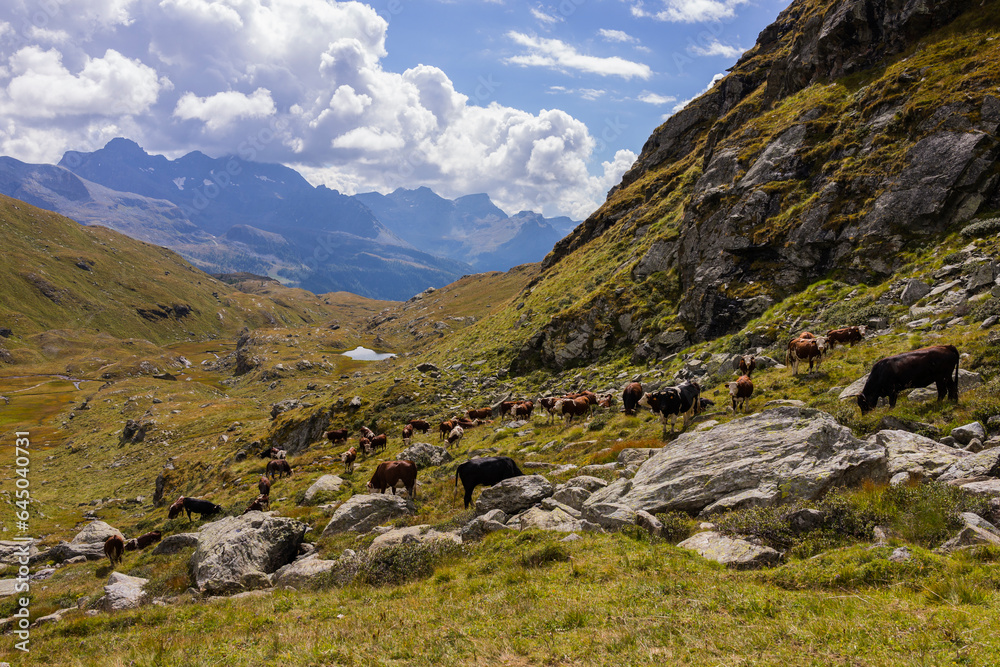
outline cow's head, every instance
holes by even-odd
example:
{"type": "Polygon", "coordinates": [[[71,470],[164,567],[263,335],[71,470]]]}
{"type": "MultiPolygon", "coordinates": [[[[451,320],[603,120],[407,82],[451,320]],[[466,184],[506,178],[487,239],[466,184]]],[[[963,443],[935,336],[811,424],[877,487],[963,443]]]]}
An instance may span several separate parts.
{"type": "Polygon", "coordinates": [[[861,411],[862,415],[867,414],[870,410],[874,408],[875,406],[871,404],[865,394],[862,393],[857,396],[857,402],[861,411]]]}
{"type": "Polygon", "coordinates": [[[173,519],[183,511],[183,503],[184,497],[180,496],[169,508],[168,513],[168,519],[173,519]]]}

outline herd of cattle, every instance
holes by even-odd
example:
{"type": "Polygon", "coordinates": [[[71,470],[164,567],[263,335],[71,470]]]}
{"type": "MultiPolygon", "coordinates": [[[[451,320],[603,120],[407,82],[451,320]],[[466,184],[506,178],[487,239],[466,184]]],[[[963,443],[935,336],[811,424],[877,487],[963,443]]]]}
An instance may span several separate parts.
{"type": "MultiPolygon", "coordinates": [[[[955,345],[936,345],[883,358],[875,363],[856,402],[864,415],[877,406],[879,399],[885,397],[893,408],[901,390],[936,384],[939,399],[958,400],[959,353],[955,345]]],[[[625,415],[635,415],[641,406],[659,416],[665,439],[668,423],[672,434],[678,417],[683,419],[681,431],[687,428],[689,421],[715,403],[701,395],[701,385],[689,379],[677,385],[646,393],[639,381],[630,382],[623,388],[622,401],[625,415]]],[[[810,372],[835,345],[852,345],[864,339],[863,327],[846,327],[829,331],[822,337],[804,331],[788,343],[785,362],[797,375],[799,362],[809,362],[810,372]]],[[[494,407],[470,409],[462,416],[444,420],[438,426],[439,439],[453,446],[461,440],[466,430],[489,423],[492,417],[509,415],[530,420],[536,405],[532,400],[502,401],[494,407]]],[[[465,507],[470,506],[473,490],[479,485],[489,486],[523,474],[511,457],[498,456],[471,459],[457,466],[454,488],[462,481],[465,507]]],[[[583,391],[558,397],[539,397],[538,403],[549,415],[550,424],[558,414],[571,424],[573,417],[587,415],[597,407],[611,408],[615,403],[612,395],[583,391]]],[[[417,465],[409,460],[381,461],[367,484],[367,491],[381,493],[402,486],[411,498],[415,497],[417,465]]],[[[284,451],[271,447],[261,452],[260,457],[270,459],[258,484],[259,494],[243,513],[270,508],[269,496],[273,480],[293,473],[284,451]]],[[[728,385],[733,412],[746,411],[754,389],[751,376],[756,367],[756,355],[749,354],[739,357],[739,378],[728,385]]],[[[361,427],[357,444],[340,455],[346,473],[352,473],[358,455],[367,457],[385,450],[388,438],[386,434],[376,434],[367,427],[361,427]]],[[[113,566],[121,560],[124,551],[144,548],[160,539],[160,531],[154,531],[127,541],[117,535],[107,538],[105,552],[113,566]]],[[[168,509],[169,520],[186,511],[189,522],[192,512],[204,517],[222,512],[224,508],[206,500],[181,496],[168,509]]],[[[424,419],[413,419],[403,426],[402,435],[404,446],[409,446],[414,432],[429,433],[432,424],[424,419]]],[[[347,443],[350,435],[346,428],[328,430],[324,435],[333,444],[347,443]]]]}

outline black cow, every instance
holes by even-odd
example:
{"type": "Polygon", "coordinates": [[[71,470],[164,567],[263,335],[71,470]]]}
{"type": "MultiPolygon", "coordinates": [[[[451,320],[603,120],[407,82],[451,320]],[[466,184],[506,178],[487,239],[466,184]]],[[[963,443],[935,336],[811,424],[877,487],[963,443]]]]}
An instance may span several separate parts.
{"type": "Polygon", "coordinates": [[[889,400],[890,407],[894,407],[899,393],[902,389],[923,387],[936,382],[939,402],[946,394],[950,400],[958,401],[959,352],[954,345],[938,345],[907,352],[881,359],[874,364],[865,385],[857,399],[861,412],[865,414],[877,406],[879,398],[886,396],[889,400]]]}
{"type": "Polygon", "coordinates": [[[686,381],[680,385],[652,393],[644,393],[638,404],[649,409],[653,412],[660,415],[660,419],[663,426],[662,438],[667,436],[666,425],[669,419],[671,433],[673,433],[675,423],[677,416],[683,416],[682,431],[687,428],[689,419],[701,412],[700,385],[692,381],[686,381]]]}
{"type": "Polygon", "coordinates": [[[458,466],[456,470],[455,485],[456,489],[460,478],[461,480],[465,493],[464,500],[466,509],[470,505],[474,488],[479,485],[491,486],[507,479],[524,475],[512,458],[502,457],[486,457],[473,459],[465,462],[458,466]]]}
{"type": "Polygon", "coordinates": [[[170,507],[168,511],[168,519],[173,519],[183,511],[187,513],[189,521],[192,521],[191,512],[197,513],[203,517],[207,515],[211,515],[223,512],[223,507],[206,500],[181,496],[170,507]]]}
{"type": "Polygon", "coordinates": [[[622,397],[625,415],[635,415],[637,406],[643,395],[643,389],[641,383],[637,382],[631,382],[624,388],[622,397]]]}

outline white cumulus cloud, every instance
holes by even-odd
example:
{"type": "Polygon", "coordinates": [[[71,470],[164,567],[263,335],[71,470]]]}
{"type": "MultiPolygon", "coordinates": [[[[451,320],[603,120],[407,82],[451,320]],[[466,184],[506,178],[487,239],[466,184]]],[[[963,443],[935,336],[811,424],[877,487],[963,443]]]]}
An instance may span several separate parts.
{"type": "Polygon", "coordinates": [[[638,18],[652,18],[656,20],[668,22],[693,23],[733,18],[737,7],[749,3],[749,0],[662,0],[659,8],[651,9],[647,8],[643,2],[636,2],[631,5],[631,14],[638,18]]]}
{"type": "Polygon", "coordinates": [[[173,115],[183,120],[197,119],[202,121],[208,130],[214,131],[240,119],[257,119],[272,116],[276,110],[269,91],[263,88],[259,88],[249,95],[233,91],[222,92],[206,97],[199,97],[190,92],[185,93],[177,103],[173,115]]]}
{"type": "Polygon", "coordinates": [[[508,37],[527,50],[526,54],[507,58],[506,62],[513,65],[543,67],[563,71],[572,70],[604,76],[617,76],[627,79],[637,78],[646,80],[652,76],[652,71],[649,66],[616,56],[608,57],[591,56],[579,53],[573,46],[556,39],[542,38],[510,30],[508,37]]]}

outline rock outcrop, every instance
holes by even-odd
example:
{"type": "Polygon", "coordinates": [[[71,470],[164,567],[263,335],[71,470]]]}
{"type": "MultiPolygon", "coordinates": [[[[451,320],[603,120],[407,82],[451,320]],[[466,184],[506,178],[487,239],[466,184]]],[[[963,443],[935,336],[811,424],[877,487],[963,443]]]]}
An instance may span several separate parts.
{"type": "Polygon", "coordinates": [[[741,539],[729,537],[714,531],[706,531],[697,534],[679,543],[678,547],[692,550],[697,552],[704,558],[715,561],[734,569],[756,569],[777,564],[781,558],[781,553],[769,547],[759,546],[741,539]]]}
{"type": "Polygon", "coordinates": [[[204,525],[199,534],[198,545],[189,563],[195,586],[206,595],[227,595],[270,586],[270,575],[295,558],[307,526],[289,518],[277,517],[254,511],[239,517],[229,517],[204,525]]]}
{"type": "Polygon", "coordinates": [[[360,533],[367,533],[377,526],[397,517],[416,513],[415,505],[411,499],[391,494],[356,494],[338,507],[323,531],[323,536],[350,531],[360,533]]]}
{"type": "Polygon", "coordinates": [[[148,601],[149,597],[143,587],[148,583],[148,579],[130,576],[117,572],[112,572],[104,589],[105,595],[98,602],[98,607],[104,611],[111,612],[137,608],[148,601]]]}
{"type": "Polygon", "coordinates": [[[546,478],[540,475],[525,475],[504,480],[493,486],[485,488],[475,503],[476,514],[481,515],[493,510],[499,509],[510,517],[540,502],[554,493],[554,487],[546,478]]]}
{"type": "Polygon", "coordinates": [[[420,471],[429,467],[439,466],[452,460],[452,457],[445,447],[438,446],[427,443],[415,442],[397,456],[397,460],[409,460],[414,462],[420,471]]]}

